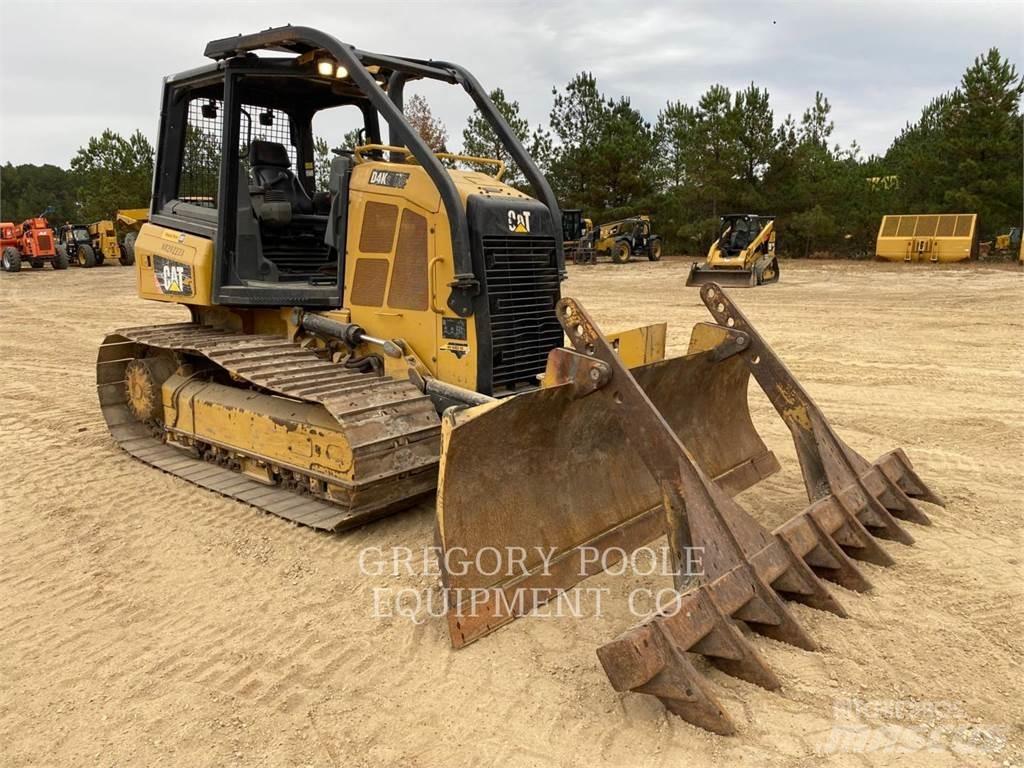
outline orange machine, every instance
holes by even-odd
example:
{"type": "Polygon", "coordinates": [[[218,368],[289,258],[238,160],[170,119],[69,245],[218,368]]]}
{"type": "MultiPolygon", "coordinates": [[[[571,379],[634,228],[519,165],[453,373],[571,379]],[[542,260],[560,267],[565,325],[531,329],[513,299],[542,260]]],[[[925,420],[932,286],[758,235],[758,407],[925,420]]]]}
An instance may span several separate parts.
{"type": "Polygon", "coordinates": [[[67,269],[68,261],[66,252],[56,246],[53,232],[44,215],[24,220],[21,224],[6,222],[0,223],[0,247],[2,251],[0,262],[4,271],[11,272],[20,272],[22,260],[28,260],[34,269],[42,268],[49,261],[54,269],[67,269]]]}

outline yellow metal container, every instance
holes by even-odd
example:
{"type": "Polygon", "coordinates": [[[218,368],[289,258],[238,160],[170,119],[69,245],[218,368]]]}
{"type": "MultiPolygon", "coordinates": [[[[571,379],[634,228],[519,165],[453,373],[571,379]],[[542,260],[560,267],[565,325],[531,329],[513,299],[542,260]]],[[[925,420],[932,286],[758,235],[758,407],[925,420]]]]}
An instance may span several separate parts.
{"type": "Polygon", "coordinates": [[[876,245],[876,257],[890,261],[905,261],[956,262],[970,258],[976,248],[976,214],[922,214],[918,215],[887,215],[882,218],[876,245]]]}

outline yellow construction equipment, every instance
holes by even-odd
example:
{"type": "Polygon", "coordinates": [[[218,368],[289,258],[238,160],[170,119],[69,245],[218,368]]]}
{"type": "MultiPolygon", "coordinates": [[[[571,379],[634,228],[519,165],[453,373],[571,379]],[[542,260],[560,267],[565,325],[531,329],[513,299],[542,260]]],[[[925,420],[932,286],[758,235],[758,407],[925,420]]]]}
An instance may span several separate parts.
{"type": "Polygon", "coordinates": [[[734,625],[736,619],[779,639],[812,647],[779,594],[842,613],[816,573],[856,590],[870,586],[850,557],[890,563],[872,535],[912,541],[896,517],[927,523],[912,498],[938,502],[898,450],[871,464],[846,445],[755,329],[718,286],[704,285],[701,294],[715,321],[695,326],[687,356],[664,360],[664,324],[604,336],[580,304],[560,294],[564,268],[562,217],[549,184],[472,74],[456,64],[371,54],[311,28],[289,26],[210,42],[205,52],[215,63],[165,79],[152,212],[136,242],[138,290],[143,298],[180,304],[190,312],[187,323],[118,329],[106,337],[97,354],[97,388],[102,411],[115,442],[144,463],[298,523],[330,532],[350,528],[435,495],[437,539],[451,643],[465,646],[644,545],[667,536],[683,613],[651,620],[600,649],[599,658],[616,689],[654,693],[683,718],[723,733],[732,727],[685,654],[704,653],[728,672],[770,686],[773,679],[734,625]],[[402,113],[405,83],[418,78],[463,86],[540,199],[527,196],[490,175],[441,163],[402,113]],[[811,506],[772,533],[731,498],[780,468],[751,422],[746,390],[752,374],[793,433],[811,506]],[[354,107],[363,116],[367,144],[334,154],[327,189],[317,189],[311,119],[325,110],[354,107]],[[694,550],[706,552],[704,568],[691,579],[682,567],[694,550]]]}
{"type": "Polygon", "coordinates": [[[779,278],[779,267],[776,252],[776,236],[773,217],[754,214],[728,214],[721,217],[720,235],[711,245],[704,263],[693,262],[686,286],[702,285],[711,282],[734,287],[752,287],[777,282],[779,278]]]}
{"type": "Polygon", "coordinates": [[[985,258],[993,254],[1004,258],[1008,256],[1021,260],[1024,253],[1022,247],[1021,228],[1012,226],[1007,233],[997,235],[993,241],[978,243],[978,258],[985,258]]]}
{"type": "Polygon", "coordinates": [[[92,245],[97,257],[97,263],[102,264],[107,260],[112,261],[116,259],[123,266],[129,266],[134,263],[124,246],[119,242],[114,222],[110,220],[102,220],[88,225],[88,230],[92,241],[92,245]]]}
{"type": "Polygon", "coordinates": [[[976,214],[923,214],[919,215],[887,215],[882,218],[876,244],[876,257],[883,260],[908,262],[925,261],[935,263],[958,262],[969,258],[977,252],[976,214]]]}
{"type": "Polygon", "coordinates": [[[593,227],[592,219],[583,217],[582,209],[562,209],[563,244],[564,256],[567,261],[571,259],[574,264],[595,263],[595,254],[592,235],[593,227]]]}
{"type": "Polygon", "coordinates": [[[652,232],[652,223],[649,215],[640,215],[602,224],[595,228],[591,228],[592,248],[595,256],[609,256],[614,263],[627,263],[634,257],[645,257],[652,262],[660,260],[662,253],[662,245],[660,236],[652,232]]]}
{"type": "Polygon", "coordinates": [[[101,220],[88,225],[65,223],[58,232],[58,239],[68,256],[69,263],[88,268],[102,265],[109,260],[117,259],[122,266],[131,266],[134,262],[133,257],[118,240],[114,222],[109,220],[101,220]]]}
{"type": "Polygon", "coordinates": [[[127,230],[123,238],[122,243],[129,265],[134,263],[134,248],[137,237],[142,225],[148,221],[149,209],[142,208],[138,209],[122,209],[117,211],[116,216],[117,223],[123,230],[127,230]]]}

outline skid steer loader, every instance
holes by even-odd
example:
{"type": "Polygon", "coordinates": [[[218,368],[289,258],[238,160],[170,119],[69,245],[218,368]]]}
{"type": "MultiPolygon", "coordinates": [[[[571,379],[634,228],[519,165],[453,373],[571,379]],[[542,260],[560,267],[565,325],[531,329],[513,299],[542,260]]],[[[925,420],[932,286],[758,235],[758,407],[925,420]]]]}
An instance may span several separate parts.
{"type": "Polygon", "coordinates": [[[911,541],[894,516],[927,522],[910,497],[936,501],[898,450],[871,465],[845,445],[749,322],[715,285],[701,289],[716,322],[696,326],[687,356],[664,360],[664,324],[604,336],[580,304],[560,295],[564,268],[560,211],[549,186],[476,79],[459,65],[369,53],[310,28],[286,27],[210,42],[205,52],[215,63],[165,79],[152,210],[136,241],[136,273],[142,298],[181,304],[191,315],[185,323],[120,329],[107,336],[98,352],[97,387],[103,414],[115,442],[142,462],[297,523],[332,532],[359,525],[433,495],[451,642],[459,648],[571,587],[630,549],[666,536],[677,561],[695,546],[710,552],[702,581],[677,580],[678,600],[689,612],[655,618],[600,648],[599,657],[616,689],[654,693],[683,718],[726,733],[725,716],[709,713],[714,694],[685,661],[687,652],[704,653],[733,673],[775,682],[732,623],[736,619],[808,647],[777,591],[838,612],[816,573],[861,590],[869,585],[847,555],[886,563],[873,534],[911,541]],[[401,110],[405,84],[418,77],[463,86],[538,194],[537,200],[501,183],[501,162],[493,175],[445,166],[410,126],[401,110]],[[751,374],[768,393],[796,439],[811,506],[776,532],[767,532],[731,498],[780,467],[751,424],[746,389],[751,374]],[[326,191],[315,189],[312,119],[320,112],[340,107],[362,116],[367,144],[335,154],[326,191]],[[483,567],[482,551],[524,552],[513,575],[483,567]]]}
{"type": "Polygon", "coordinates": [[[753,287],[779,281],[779,266],[775,248],[776,240],[773,217],[753,214],[727,214],[721,218],[720,236],[711,244],[705,263],[693,262],[686,286],[695,286],[713,282],[732,287],[753,287]]]}

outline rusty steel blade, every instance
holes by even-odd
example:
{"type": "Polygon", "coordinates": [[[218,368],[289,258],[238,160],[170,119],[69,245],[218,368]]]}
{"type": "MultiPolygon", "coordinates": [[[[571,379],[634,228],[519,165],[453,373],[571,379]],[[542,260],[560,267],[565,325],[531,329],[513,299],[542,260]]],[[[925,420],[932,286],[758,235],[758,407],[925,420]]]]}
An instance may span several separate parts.
{"type": "MultiPolygon", "coordinates": [[[[448,615],[452,645],[464,646],[544,601],[548,595],[569,588],[600,569],[600,563],[581,563],[583,548],[604,553],[604,565],[614,562],[619,551],[629,552],[664,533],[661,491],[626,438],[602,388],[584,396],[565,350],[556,350],[549,365],[549,386],[496,403],[446,413],[442,421],[442,451],[437,500],[437,537],[443,552],[463,553],[474,566],[477,553],[492,547],[503,554],[519,546],[527,552],[525,567],[489,576],[475,568],[442,570],[442,582],[456,598],[468,596],[470,590],[492,589],[489,599],[477,599],[470,616],[454,608],[448,615]],[[525,606],[502,605],[500,592],[527,596],[525,606]],[[541,552],[555,554],[546,571],[541,552]]],[[[778,462],[755,431],[747,404],[748,370],[735,356],[734,334],[707,323],[694,328],[690,354],[634,369],[634,377],[677,434],[683,436],[697,463],[729,493],[736,494],[778,470],[778,462]]]]}

